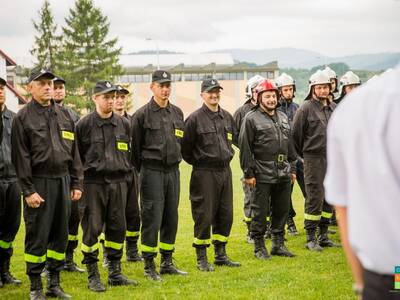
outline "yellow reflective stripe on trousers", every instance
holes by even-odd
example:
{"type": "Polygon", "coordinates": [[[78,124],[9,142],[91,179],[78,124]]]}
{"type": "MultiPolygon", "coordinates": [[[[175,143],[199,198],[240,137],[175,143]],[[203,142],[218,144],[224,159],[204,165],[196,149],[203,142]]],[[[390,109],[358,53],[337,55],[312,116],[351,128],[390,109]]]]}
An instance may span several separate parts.
{"type": "Polygon", "coordinates": [[[110,248],[117,250],[121,250],[123,247],[123,243],[118,243],[110,241],[105,240],[104,245],[105,247],[110,248]]]}
{"type": "Polygon", "coordinates": [[[170,244],[161,242],[159,244],[159,248],[163,250],[170,251],[174,250],[174,244],[170,244]]]}
{"type": "Polygon", "coordinates": [[[68,235],[68,241],[77,241],[78,240],[78,236],[76,235],[68,235]]]}
{"type": "Polygon", "coordinates": [[[140,232],[138,231],[126,231],[126,237],[136,237],[140,235],[140,232]]]}
{"type": "Polygon", "coordinates": [[[217,234],[213,234],[212,236],[212,240],[216,240],[222,242],[226,242],[228,241],[228,237],[226,237],[222,235],[217,234]]]}
{"type": "Polygon", "coordinates": [[[247,222],[251,222],[252,219],[249,217],[244,216],[244,221],[247,222]]]}
{"type": "Polygon", "coordinates": [[[81,248],[82,251],[87,253],[91,253],[94,252],[99,249],[99,243],[97,243],[92,246],[88,246],[82,243],[81,248]]]}
{"type": "Polygon", "coordinates": [[[267,216],[266,219],[267,222],[270,222],[271,218],[270,216],[267,216]]]}
{"type": "Polygon", "coordinates": [[[105,240],[105,236],[104,233],[101,233],[99,237],[100,242],[101,241],[104,241],[105,240]]]}
{"type": "Polygon", "coordinates": [[[38,256],[26,253],[25,252],[24,257],[26,262],[31,263],[42,263],[46,261],[46,254],[42,256],[38,256]]]}
{"type": "Polygon", "coordinates": [[[194,243],[196,245],[210,245],[211,243],[211,239],[202,239],[194,238],[193,244],[194,243]]]}
{"type": "Polygon", "coordinates": [[[330,219],[332,217],[333,213],[325,212],[323,210],[321,216],[324,218],[330,219]]]}
{"type": "Polygon", "coordinates": [[[305,212],[304,216],[305,220],[318,221],[321,219],[321,215],[316,215],[306,214],[305,212]]]}
{"type": "Polygon", "coordinates": [[[3,240],[0,240],[0,248],[4,249],[8,249],[12,247],[12,242],[7,242],[3,240]]]}
{"type": "Polygon", "coordinates": [[[59,260],[60,261],[65,259],[65,253],[61,253],[53,250],[48,249],[47,252],[47,258],[51,258],[57,260],[59,260]]]}
{"type": "Polygon", "coordinates": [[[153,247],[147,246],[142,244],[141,247],[142,252],[151,252],[156,253],[157,251],[157,247],[153,247]]]}

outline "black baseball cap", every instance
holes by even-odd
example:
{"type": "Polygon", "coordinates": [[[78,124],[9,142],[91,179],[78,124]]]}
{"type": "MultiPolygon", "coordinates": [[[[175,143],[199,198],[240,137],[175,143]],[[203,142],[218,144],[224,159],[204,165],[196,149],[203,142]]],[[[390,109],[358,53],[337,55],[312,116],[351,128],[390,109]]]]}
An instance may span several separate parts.
{"type": "Polygon", "coordinates": [[[117,93],[126,94],[126,95],[129,94],[129,90],[126,89],[120,85],[116,85],[116,87],[117,93]]]}
{"type": "Polygon", "coordinates": [[[117,91],[117,87],[109,81],[104,80],[102,81],[98,81],[95,86],[94,89],[94,94],[105,94],[111,92],[115,92],[117,91]]]}
{"type": "Polygon", "coordinates": [[[53,79],[54,84],[56,82],[60,82],[64,84],[67,82],[62,78],[57,76],[53,79]]]}
{"type": "Polygon", "coordinates": [[[169,72],[162,70],[156,70],[152,75],[152,82],[164,83],[168,82],[172,82],[171,75],[169,72]]]}
{"type": "Polygon", "coordinates": [[[6,80],[0,77],[0,84],[2,85],[6,85],[6,80]]]}
{"type": "Polygon", "coordinates": [[[30,76],[28,80],[28,83],[43,78],[49,79],[51,80],[55,78],[55,75],[49,70],[47,70],[43,68],[35,68],[31,70],[30,76]]]}
{"type": "Polygon", "coordinates": [[[204,80],[203,79],[201,86],[201,92],[208,92],[213,89],[216,88],[223,89],[222,87],[216,79],[208,78],[204,80]]]}

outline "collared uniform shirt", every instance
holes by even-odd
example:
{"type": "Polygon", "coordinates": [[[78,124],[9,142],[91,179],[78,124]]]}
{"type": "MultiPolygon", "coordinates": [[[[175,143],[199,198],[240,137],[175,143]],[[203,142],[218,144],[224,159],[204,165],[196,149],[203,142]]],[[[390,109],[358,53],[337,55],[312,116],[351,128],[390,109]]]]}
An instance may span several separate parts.
{"type": "Polygon", "coordinates": [[[3,133],[2,138],[0,144],[0,179],[5,180],[11,180],[16,181],[16,172],[11,160],[11,132],[13,119],[17,115],[6,107],[5,106],[4,110],[0,116],[0,122],[3,126],[3,133]]]}
{"type": "Polygon", "coordinates": [[[335,111],[328,127],[328,148],[327,157],[328,167],[324,185],[327,200],[330,204],[347,207],[348,233],[351,246],[360,260],[364,268],[377,273],[386,274],[393,274],[395,266],[400,266],[400,234],[399,227],[400,205],[400,144],[398,118],[400,114],[400,65],[392,72],[381,76],[377,80],[365,83],[350,94],[343,100],[335,111]]]}

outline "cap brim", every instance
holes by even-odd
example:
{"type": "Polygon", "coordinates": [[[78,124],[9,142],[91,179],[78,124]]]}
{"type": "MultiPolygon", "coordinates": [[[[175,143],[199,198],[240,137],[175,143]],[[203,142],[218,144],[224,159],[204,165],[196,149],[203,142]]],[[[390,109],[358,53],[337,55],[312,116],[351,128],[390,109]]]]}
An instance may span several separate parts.
{"type": "Polygon", "coordinates": [[[116,93],[125,94],[126,95],[130,93],[127,89],[121,89],[116,91],[118,92],[116,93]]]}
{"type": "Polygon", "coordinates": [[[47,78],[45,79],[49,79],[51,80],[55,78],[56,77],[53,73],[49,72],[45,72],[45,73],[38,74],[38,75],[30,79],[29,82],[35,81],[43,77],[47,78]]]}
{"type": "Polygon", "coordinates": [[[5,85],[6,85],[6,80],[2,78],[0,78],[0,84],[5,85]]]}
{"type": "Polygon", "coordinates": [[[66,82],[66,81],[60,78],[56,77],[53,79],[54,84],[55,83],[58,82],[62,82],[64,85],[66,82]]]}
{"type": "Polygon", "coordinates": [[[203,92],[208,92],[212,90],[212,89],[219,88],[221,90],[223,90],[223,87],[219,85],[213,85],[215,86],[211,86],[204,89],[203,92]]]}
{"type": "Polygon", "coordinates": [[[114,87],[110,87],[110,88],[94,93],[94,95],[99,95],[106,94],[112,92],[117,92],[117,89],[114,87]]]}
{"type": "Polygon", "coordinates": [[[161,79],[157,80],[153,81],[153,82],[162,83],[172,82],[172,80],[170,79],[161,79]]]}

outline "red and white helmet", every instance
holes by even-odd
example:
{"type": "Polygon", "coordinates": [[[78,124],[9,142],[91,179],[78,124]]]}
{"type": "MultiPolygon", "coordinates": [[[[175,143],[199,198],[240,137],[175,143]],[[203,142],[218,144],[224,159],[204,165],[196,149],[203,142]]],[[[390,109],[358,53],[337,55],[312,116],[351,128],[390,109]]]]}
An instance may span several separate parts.
{"type": "Polygon", "coordinates": [[[259,95],[266,91],[275,91],[278,100],[279,98],[279,93],[277,88],[273,81],[266,79],[265,79],[259,83],[259,84],[255,89],[255,90],[257,94],[257,100],[258,102],[259,95]]]}

